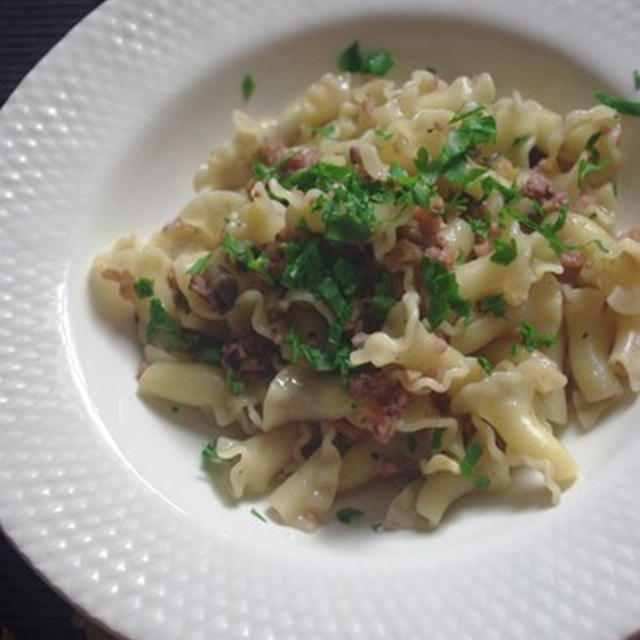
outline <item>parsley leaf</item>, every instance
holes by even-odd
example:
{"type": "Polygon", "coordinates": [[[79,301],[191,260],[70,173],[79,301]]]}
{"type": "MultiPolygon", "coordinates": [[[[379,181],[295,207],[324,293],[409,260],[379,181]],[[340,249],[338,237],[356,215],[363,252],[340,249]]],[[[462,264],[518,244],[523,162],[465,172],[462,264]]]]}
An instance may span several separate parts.
{"type": "Polygon", "coordinates": [[[242,94],[245,101],[248,101],[255,89],[255,81],[251,74],[246,74],[242,82],[242,94]]]}
{"type": "Polygon", "coordinates": [[[374,130],[374,134],[379,138],[385,141],[389,141],[388,140],[393,137],[393,132],[392,132],[387,129],[380,127],[376,127],[374,130]]]}
{"type": "Polygon", "coordinates": [[[194,275],[199,274],[204,271],[213,256],[213,252],[210,251],[192,263],[185,273],[188,275],[194,275]]]}
{"type": "Polygon", "coordinates": [[[203,463],[208,463],[221,464],[227,461],[219,457],[216,447],[213,444],[208,442],[203,447],[201,451],[201,455],[203,463]]]}
{"type": "Polygon", "coordinates": [[[340,55],[338,59],[338,66],[340,70],[344,71],[357,72],[361,70],[363,63],[363,59],[358,42],[355,41],[345,49],[340,55]]]}
{"type": "Polygon", "coordinates": [[[421,262],[421,268],[424,278],[427,291],[429,295],[429,302],[426,315],[430,328],[433,332],[453,311],[460,316],[468,316],[471,309],[471,301],[459,295],[459,285],[453,272],[448,270],[441,261],[432,261],[425,257],[421,262]]]}
{"type": "Polygon", "coordinates": [[[599,130],[589,138],[584,149],[588,152],[588,159],[580,158],[578,165],[578,184],[579,188],[583,187],[585,179],[589,173],[601,170],[607,167],[611,164],[611,158],[606,158],[600,161],[600,154],[595,145],[601,136],[601,132],[599,130]]]}
{"type": "Polygon", "coordinates": [[[463,458],[460,463],[460,472],[462,477],[471,482],[478,488],[486,488],[488,485],[488,478],[485,476],[475,476],[473,473],[473,469],[482,455],[482,446],[477,441],[473,441],[467,449],[463,458]]]}
{"type": "Polygon", "coordinates": [[[218,365],[221,361],[221,349],[220,345],[209,345],[194,351],[192,355],[195,361],[207,364],[218,365]]]}
{"type": "Polygon", "coordinates": [[[148,342],[154,342],[159,341],[167,350],[172,351],[184,350],[190,345],[187,332],[182,328],[180,324],[173,319],[165,309],[160,299],[152,298],[149,308],[149,320],[146,329],[146,338],[148,342]]]}
{"type": "Polygon", "coordinates": [[[597,101],[616,110],[619,113],[623,115],[636,116],[640,116],[640,101],[633,101],[614,96],[602,91],[595,91],[593,94],[597,101]]]}
{"type": "Polygon", "coordinates": [[[255,517],[261,521],[265,523],[269,523],[266,517],[256,509],[252,508],[249,512],[255,517]]]}
{"type": "Polygon", "coordinates": [[[338,65],[341,70],[353,72],[368,73],[381,76],[387,73],[394,66],[395,61],[392,55],[386,50],[372,50],[363,54],[357,41],[355,41],[341,53],[338,59],[338,65]]]}
{"type": "Polygon", "coordinates": [[[134,285],[134,289],[137,297],[141,300],[150,297],[154,295],[154,285],[152,279],[143,277],[137,280],[134,285]]]}
{"type": "Polygon", "coordinates": [[[360,517],[365,513],[358,509],[351,507],[347,507],[341,509],[336,512],[336,518],[341,522],[345,524],[349,524],[352,520],[352,519],[360,517]]]}
{"type": "Polygon", "coordinates": [[[327,137],[331,136],[335,131],[335,126],[331,124],[320,126],[311,126],[310,128],[311,132],[315,135],[319,135],[327,137]]]}
{"type": "Polygon", "coordinates": [[[387,196],[381,186],[366,182],[354,167],[348,166],[341,167],[324,162],[319,162],[312,166],[295,172],[285,178],[282,183],[285,188],[297,187],[305,192],[314,187],[324,192],[312,205],[313,210],[321,211],[325,227],[324,237],[334,242],[346,244],[359,244],[365,242],[373,235],[377,222],[372,204],[387,196]]]}
{"type": "Polygon", "coordinates": [[[445,428],[439,427],[434,429],[432,436],[431,445],[432,449],[439,450],[442,446],[442,439],[444,434],[445,428]]]}
{"type": "MultiPolygon", "coordinates": [[[[522,225],[541,234],[545,239],[550,247],[554,252],[559,253],[566,250],[579,248],[574,246],[568,245],[560,240],[557,236],[557,232],[562,229],[566,221],[567,213],[567,206],[563,205],[558,212],[558,216],[553,222],[547,223],[538,223],[507,207],[503,210],[505,214],[516,220],[522,225]]],[[[539,204],[534,202],[534,206],[540,216],[545,215],[539,204]]]]}
{"type": "Polygon", "coordinates": [[[466,219],[473,232],[477,235],[484,237],[488,237],[491,227],[491,220],[488,214],[481,217],[470,217],[466,219]]]}
{"type": "Polygon", "coordinates": [[[232,395],[239,396],[244,390],[244,383],[240,380],[236,378],[231,370],[227,368],[226,373],[226,381],[228,386],[231,391],[232,395]]]}
{"type": "Polygon", "coordinates": [[[531,352],[542,347],[548,347],[555,343],[556,338],[549,334],[544,334],[538,331],[534,326],[527,322],[523,322],[520,326],[520,329],[522,344],[527,351],[531,352]]]}
{"type": "Polygon", "coordinates": [[[486,313],[490,313],[496,316],[504,316],[506,309],[506,303],[502,294],[497,294],[495,295],[487,296],[479,301],[480,310],[486,313]]]}
{"type": "Polygon", "coordinates": [[[513,139],[512,145],[515,146],[521,146],[530,140],[531,137],[530,134],[524,134],[526,135],[519,136],[513,139]]]}
{"type": "Polygon", "coordinates": [[[405,440],[406,446],[410,453],[415,453],[417,446],[417,439],[415,433],[407,433],[405,440]]]}
{"type": "Polygon", "coordinates": [[[493,370],[493,365],[489,359],[483,356],[477,356],[476,358],[478,362],[478,363],[487,374],[490,374],[493,370]]]}
{"type": "Polygon", "coordinates": [[[395,64],[395,59],[387,50],[373,50],[365,54],[362,71],[376,75],[381,76],[385,75],[395,64]]]}
{"type": "Polygon", "coordinates": [[[266,254],[256,255],[253,250],[249,245],[243,243],[227,232],[223,236],[221,243],[228,257],[234,260],[248,269],[253,270],[260,274],[269,284],[274,284],[273,278],[266,268],[270,261],[266,254]]]}
{"type": "Polygon", "coordinates": [[[385,270],[380,281],[374,285],[374,295],[372,298],[372,303],[377,310],[377,319],[380,323],[384,322],[389,311],[393,305],[397,302],[396,298],[392,295],[392,288],[391,277],[389,273],[385,270]]]}
{"type": "Polygon", "coordinates": [[[517,247],[514,237],[507,240],[500,238],[496,238],[494,245],[494,250],[490,258],[491,261],[498,264],[507,265],[514,261],[517,255],[517,247]]]}

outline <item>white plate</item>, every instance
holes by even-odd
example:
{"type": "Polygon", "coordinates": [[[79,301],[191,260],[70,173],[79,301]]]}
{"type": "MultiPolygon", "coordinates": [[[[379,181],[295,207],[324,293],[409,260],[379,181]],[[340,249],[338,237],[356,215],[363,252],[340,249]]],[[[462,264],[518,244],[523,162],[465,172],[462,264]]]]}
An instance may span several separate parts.
{"type": "MultiPolygon", "coordinates": [[[[115,631],[132,638],[373,639],[620,639],[640,626],[640,405],[623,408],[588,435],[570,428],[565,437],[581,463],[582,475],[557,508],[547,508],[536,493],[526,503],[494,496],[462,502],[436,533],[374,534],[368,527],[335,523],[311,536],[252,518],[247,505],[229,507],[197,468],[207,427],[192,416],[143,403],[135,394],[136,349],[127,335],[97,317],[90,304],[85,278],[91,257],[125,232],[147,233],[172,218],[190,194],[192,173],[211,147],[229,134],[229,112],[241,105],[240,81],[249,70],[258,83],[249,111],[272,114],[335,62],[335,55],[354,38],[393,50],[400,62],[393,75],[401,79],[413,68],[434,64],[445,77],[488,70],[494,74],[500,94],[517,88],[559,110],[592,103],[591,89],[602,88],[632,96],[631,72],[639,63],[640,5],[634,0],[602,0],[551,2],[401,0],[392,8],[383,0],[232,1],[112,0],[84,21],[33,71],[5,106],[0,121],[0,336],[0,513],[5,531],[40,572],[78,606],[115,631]]],[[[625,119],[625,163],[620,183],[622,225],[637,217],[639,124],[625,119]]]]}

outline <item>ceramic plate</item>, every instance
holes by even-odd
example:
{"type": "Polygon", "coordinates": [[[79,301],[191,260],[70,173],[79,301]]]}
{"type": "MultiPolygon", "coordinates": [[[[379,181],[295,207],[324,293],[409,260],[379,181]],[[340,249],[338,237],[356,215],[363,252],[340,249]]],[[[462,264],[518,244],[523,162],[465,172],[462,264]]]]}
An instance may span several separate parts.
{"type": "MultiPolygon", "coordinates": [[[[523,501],[494,495],[461,502],[435,533],[375,533],[367,526],[332,524],[310,535],[253,518],[249,505],[229,506],[199,468],[200,448],[211,432],[196,415],[144,402],[136,395],[135,369],[139,355],[126,327],[117,327],[95,314],[85,279],[91,257],[125,233],[146,234],[172,218],[191,194],[192,174],[211,148],[230,134],[230,111],[243,105],[239,84],[248,71],[258,84],[248,110],[253,114],[273,114],[326,70],[335,69],[336,54],[353,40],[393,50],[399,62],[392,76],[400,81],[414,68],[432,65],[446,78],[490,70],[502,95],[516,88],[557,110],[593,105],[592,90],[598,88],[633,97],[632,72],[639,64],[640,5],[633,0],[539,2],[438,0],[324,0],[255,2],[247,0],[111,0],[72,31],[24,81],[3,109],[0,121],[0,513],[5,531],[38,571],[80,608],[111,629],[129,638],[373,639],[568,639],[619,640],[640,626],[640,404],[625,406],[587,435],[569,427],[565,439],[581,465],[581,477],[554,509],[536,494],[523,501]]],[[[639,123],[625,117],[620,223],[628,226],[638,214],[639,123]]]]}

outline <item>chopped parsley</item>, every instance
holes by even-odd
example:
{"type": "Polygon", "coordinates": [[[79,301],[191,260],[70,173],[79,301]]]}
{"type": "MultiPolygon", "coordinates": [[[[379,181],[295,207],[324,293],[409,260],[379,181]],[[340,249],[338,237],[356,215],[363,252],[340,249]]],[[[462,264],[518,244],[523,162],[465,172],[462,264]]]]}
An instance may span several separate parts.
{"type": "Polygon", "coordinates": [[[601,132],[599,131],[589,137],[584,150],[588,152],[588,158],[580,158],[578,165],[578,186],[582,188],[587,175],[593,172],[599,171],[607,167],[611,164],[611,158],[606,158],[601,160],[599,151],[594,147],[601,136],[601,132]]]}
{"type": "Polygon", "coordinates": [[[463,458],[460,463],[460,470],[461,476],[473,484],[477,489],[484,489],[488,487],[490,483],[489,478],[484,475],[478,476],[473,473],[473,469],[479,460],[482,454],[482,446],[477,441],[473,441],[467,449],[463,458]]]}
{"type": "Polygon", "coordinates": [[[633,101],[614,96],[602,91],[595,91],[593,94],[597,101],[616,110],[619,113],[623,115],[636,116],[640,116],[640,101],[633,101]]]}
{"type": "Polygon", "coordinates": [[[442,446],[442,442],[443,436],[445,429],[444,427],[435,428],[432,435],[431,444],[432,449],[439,450],[442,446]]]}
{"type": "Polygon", "coordinates": [[[239,396],[244,390],[244,384],[241,380],[237,379],[231,369],[226,369],[226,382],[231,392],[235,396],[239,396]]]}
{"type": "Polygon", "coordinates": [[[194,351],[192,355],[195,361],[207,364],[216,365],[220,364],[221,360],[221,349],[220,345],[208,345],[194,351]]]}
{"type": "Polygon", "coordinates": [[[243,97],[245,101],[248,101],[255,89],[255,81],[251,74],[246,74],[242,82],[241,88],[243,97]]]}
{"type": "Polygon", "coordinates": [[[338,66],[342,71],[346,71],[364,73],[368,73],[380,76],[384,75],[395,65],[395,59],[387,50],[375,49],[362,53],[358,42],[356,40],[340,54],[338,61],[338,66]]]}
{"type": "Polygon", "coordinates": [[[482,298],[479,302],[479,306],[481,311],[492,314],[499,317],[504,316],[506,311],[506,302],[502,294],[497,294],[482,298]]]}
{"type": "Polygon", "coordinates": [[[448,270],[441,261],[432,261],[425,257],[421,262],[421,269],[425,282],[425,286],[429,296],[429,301],[426,316],[429,326],[432,331],[442,324],[452,312],[460,316],[468,316],[471,309],[471,303],[469,299],[462,297],[459,293],[459,285],[453,272],[448,270]]]}
{"type": "Polygon", "coordinates": [[[152,279],[143,277],[137,280],[134,285],[134,289],[137,297],[141,300],[145,299],[154,295],[154,284],[152,279]]]}
{"type": "MultiPolygon", "coordinates": [[[[559,210],[557,218],[552,223],[539,223],[509,208],[504,209],[505,213],[516,220],[522,225],[541,234],[546,240],[548,244],[554,252],[559,253],[566,250],[578,248],[577,247],[568,245],[561,241],[557,236],[557,232],[562,229],[566,221],[567,213],[567,208],[564,204],[559,210]]],[[[545,216],[544,212],[537,203],[533,204],[540,216],[545,216]]]]}
{"type": "Polygon", "coordinates": [[[263,522],[264,523],[268,523],[268,521],[266,517],[256,509],[252,508],[250,511],[251,514],[259,520],[263,522]]]}
{"type": "Polygon", "coordinates": [[[341,167],[325,162],[318,162],[310,167],[295,172],[283,179],[282,183],[285,188],[296,187],[306,192],[314,187],[324,192],[313,202],[312,209],[321,212],[325,227],[324,237],[333,242],[347,244],[360,244],[365,242],[372,236],[377,225],[373,204],[389,197],[380,184],[366,181],[354,167],[348,166],[341,167]]]}
{"type": "Polygon", "coordinates": [[[319,135],[327,137],[332,136],[335,132],[335,126],[331,124],[320,126],[311,126],[310,129],[313,135],[319,135]]]}
{"type": "Polygon", "coordinates": [[[384,141],[387,141],[394,136],[393,132],[392,132],[387,129],[380,127],[376,127],[374,130],[374,134],[379,138],[384,141]]]}
{"type": "Polygon", "coordinates": [[[201,455],[203,463],[208,463],[221,464],[226,461],[218,456],[217,450],[214,444],[207,442],[203,447],[201,451],[201,455]]]}
{"type": "Polygon", "coordinates": [[[523,322],[519,327],[521,335],[521,342],[527,351],[531,352],[542,347],[548,347],[555,343],[555,337],[549,334],[545,334],[538,331],[534,326],[527,322],[523,322]]]}
{"type": "Polygon", "coordinates": [[[478,363],[487,374],[490,374],[493,370],[493,365],[489,359],[483,356],[477,356],[476,359],[478,363]]]}
{"type": "Polygon", "coordinates": [[[467,221],[473,232],[477,235],[484,237],[488,237],[491,227],[491,220],[489,215],[485,215],[481,217],[469,217],[467,221]]]}
{"type": "Polygon", "coordinates": [[[417,439],[415,433],[407,433],[405,440],[406,446],[410,453],[415,453],[417,446],[417,439]]]}
{"type": "Polygon", "coordinates": [[[336,518],[341,522],[345,524],[349,524],[352,520],[352,519],[360,517],[364,515],[364,512],[356,508],[351,507],[347,507],[341,509],[336,512],[336,518]]]}
{"type": "Polygon", "coordinates": [[[244,244],[229,233],[227,231],[223,236],[221,244],[229,258],[234,260],[248,269],[253,270],[260,274],[269,284],[274,284],[273,276],[268,272],[266,267],[270,262],[268,257],[263,254],[257,255],[254,251],[248,244],[244,244]]]}
{"type": "Polygon", "coordinates": [[[508,241],[502,238],[496,238],[494,245],[494,250],[490,258],[491,262],[503,265],[507,265],[514,261],[517,255],[517,247],[515,239],[511,237],[508,241]]]}
{"type": "Polygon", "coordinates": [[[524,134],[526,135],[519,136],[513,139],[512,145],[515,146],[521,146],[523,145],[530,140],[531,136],[530,134],[524,134]]]}
{"type": "Polygon", "coordinates": [[[186,350],[190,345],[189,334],[182,328],[180,324],[173,319],[166,310],[160,299],[156,298],[152,298],[149,308],[149,320],[146,329],[146,338],[148,342],[159,342],[169,351],[175,351],[186,350]]]}
{"type": "Polygon", "coordinates": [[[193,262],[190,266],[186,271],[186,274],[191,276],[199,274],[205,270],[211,259],[214,253],[210,251],[204,255],[200,258],[193,262]]]}

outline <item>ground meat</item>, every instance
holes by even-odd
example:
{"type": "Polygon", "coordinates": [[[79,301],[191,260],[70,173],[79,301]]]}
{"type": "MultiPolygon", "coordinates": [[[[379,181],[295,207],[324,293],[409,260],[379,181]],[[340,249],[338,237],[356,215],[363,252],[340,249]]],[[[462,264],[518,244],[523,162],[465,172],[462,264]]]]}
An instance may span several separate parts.
{"type": "Polygon", "coordinates": [[[373,424],[374,437],[384,442],[388,442],[394,431],[394,422],[403,416],[408,402],[408,395],[405,389],[398,381],[390,379],[384,371],[373,368],[356,373],[349,380],[349,393],[359,401],[359,411],[368,417],[373,424]]]}
{"type": "Polygon", "coordinates": [[[186,314],[191,312],[188,301],[182,292],[179,288],[175,273],[172,268],[168,275],[167,279],[169,286],[172,290],[174,304],[176,308],[186,314]]]}
{"type": "Polygon", "coordinates": [[[364,172],[364,168],[361,154],[358,148],[352,145],[349,149],[349,162],[361,172],[364,172]]]}
{"type": "Polygon", "coordinates": [[[273,372],[272,359],[274,348],[270,341],[263,337],[256,334],[246,334],[236,338],[222,347],[221,363],[224,368],[233,372],[243,378],[269,375],[273,372]]]}
{"type": "Polygon", "coordinates": [[[442,219],[430,211],[429,211],[420,207],[414,207],[411,212],[412,217],[418,225],[423,237],[428,237],[435,236],[441,229],[443,225],[442,219]]]}
{"type": "Polygon", "coordinates": [[[529,152],[528,157],[529,168],[534,168],[543,160],[547,158],[547,154],[539,148],[537,146],[533,146],[529,152]]]}
{"type": "Polygon", "coordinates": [[[199,294],[210,310],[223,314],[227,313],[233,306],[237,298],[239,292],[238,281],[230,274],[216,266],[210,266],[205,270],[203,274],[197,274],[192,277],[189,284],[189,289],[199,294]]]}
{"type": "Polygon", "coordinates": [[[436,245],[428,248],[425,250],[424,255],[429,259],[433,261],[438,261],[444,264],[448,268],[452,267],[455,263],[458,257],[457,251],[448,245],[447,240],[440,236],[436,236],[436,245]]]}
{"type": "Polygon", "coordinates": [[[384,257],[385,266],[392,272],[400,271],[404,271],[408,265],[417,265],[420,261],[423,255],[422,249],[417,245],[407,240],[398,239],[394,247],[384,257]]]}
{"type": "Polygon", "coordinates": [[[549,213],[558,209],[567,202],[567,197],[566,193],[555,186],[547,177],[540,173],[534,171],[530,176],[526,182],[520,189],[520,193],[523,197],[535,200],[541,204],[545,213],[549,213]]]}
{"type": "Polygon", "coordinates": [[[102,277],[108,280],[114,281],[119,284],[119,293],[122,298],[128,301],[135,303],[137,302],[138,298],[135,291],[135,280],[130,272],[126,269],[121,271],[113,268],[105,268],[102,272],[102,277]]]}
{"type": "Polygon", "coordinates": [[[379,330],[382,326],[385,319],[385,315],[379,307],[373,304],[371,298],[361,298],[357,303],[356,311],[347,323],[346,330],[349,334],[353,335],[353,340],[358,336],[364,336],[379,330]]]}
{"type": "Polygon", "coordinates": [[[269,260],[265,267],[266,269],[275,280],[278,281],[283,273],[286,261],[284,254],[278,242],[272,242],[267,245],[263,251],[263,255],[266,255],[269,260]]]}
{"type": "Polygon", "coordinates": [[[623,236],[628,237],[635,241],[640,242],[640,224],[633,225],[623,236]]]}
{"type": "Polygon", "coordinates": [[[258,151],[258,158],[262,163],[270,166],[274,165],[282,159],[286,148],[282,142],[277,141],[266,140],[261,146],[258,151]]]}
{"type": "Polygon", "coordinates": [[[337,433],[341,435],[351,443],[358,441],[364,438],[368,433],[367,431],[356,426],[345,419],[340,419],[333,422],[332,425],[335,429],[337,433]]]}
{"type": "Polygon", "coordinates": [[[320,155],[320,153],[318,149],[314,147],[304,147],[287,159],[282,164],[282,170],[291,172],[310,167],[318,162],[320,155]]]}
{"type": "Polygon", "coordinates": [[[564,269],[563,273],[558,275],[558,280],[568,284],[576,284],[584,263],[584,256],[580,251],[570,250],[562,251],[560,255],[560,260],[564,269]]]}

